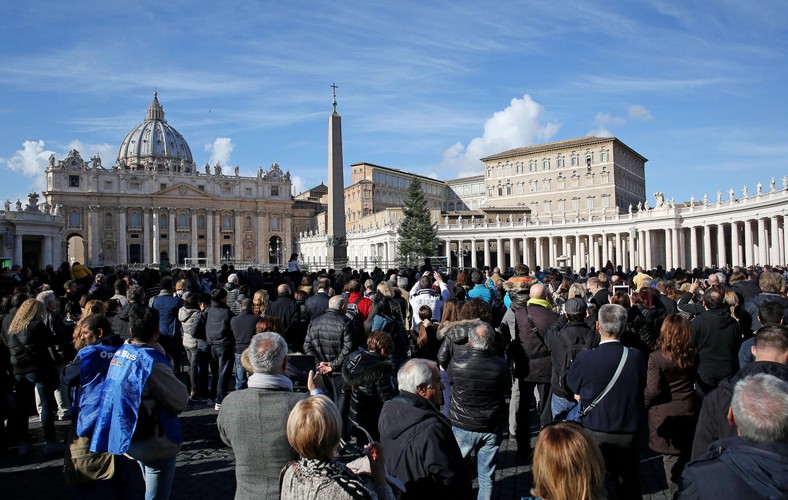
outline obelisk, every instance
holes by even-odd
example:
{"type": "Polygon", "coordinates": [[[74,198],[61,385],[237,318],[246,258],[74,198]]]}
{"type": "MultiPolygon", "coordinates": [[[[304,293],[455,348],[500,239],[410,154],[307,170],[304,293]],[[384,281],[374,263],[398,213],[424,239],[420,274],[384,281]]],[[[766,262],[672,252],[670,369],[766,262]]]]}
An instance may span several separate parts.
{"type": "Polygon", "coordinates": [[[333,111],[329,118],[328,137],[328,219],[327,223],[328,251],[328,260],[327,264],[335,269],[339,270],[347,265],[347,251],[345,217],[344,187],[343,172],[343,159],[341,123],[341,118],[336,109],[337,105],[336,94],[337,85],[333,82],[333,111]]]}

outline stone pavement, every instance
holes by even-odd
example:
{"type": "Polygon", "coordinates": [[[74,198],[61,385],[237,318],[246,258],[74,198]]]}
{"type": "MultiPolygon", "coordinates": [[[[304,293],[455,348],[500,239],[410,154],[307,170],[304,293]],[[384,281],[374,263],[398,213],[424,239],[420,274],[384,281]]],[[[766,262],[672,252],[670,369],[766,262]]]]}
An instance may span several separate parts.
{"type": "MultiPolygon", "coordinates": [[[[233,497],[235,489],[233,453],[220,440],[216,423],[216,413],[212,407],[193,405],[181,415],[184,431],[184,446],[178,457],[172,499],[229,499],[233,497]]],[[[74,498],[74,490],[62,482],[62,455],[48,459],[42,456],[43,439],[40,424],[31,422],[31,431],[37,444],[32,454],[24,460],[16,455],[16,448],[11,448],[0,456],[0,498],[15,499],[65,499],[74,498]]],[[[528,495],[531,480],[530,465],[517,458],[516,444],[505,438],[499,454],[496,478],[496,499],[518,499],[528,495]]],[[[650,454],[643,457],[641,464],[641,473],[644,498],[664,500],[668,496],[660,457],[650,454]]],[[[57,422],[58,438],[65,438],[68,428],[68,422],[57,422]]],[[[142,499],[143,485],[141,478],[134,483],[134,490],[139,492],[142,499]]]]}

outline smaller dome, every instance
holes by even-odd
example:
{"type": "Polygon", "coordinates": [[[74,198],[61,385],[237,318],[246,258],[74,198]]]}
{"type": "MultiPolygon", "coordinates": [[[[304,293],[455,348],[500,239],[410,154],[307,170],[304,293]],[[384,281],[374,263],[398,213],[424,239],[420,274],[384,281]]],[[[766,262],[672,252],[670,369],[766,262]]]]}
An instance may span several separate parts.
{"type": "Polygon", "coordinates": [[[120,167],[131,169],[164,169],[169,165],[174,171],[193,172],[195,167],[189,146],[181,134],[165,121],[163,108],[158,101],[157,92],[154,92],[154,97],[147,111],[145,121],[127,133],[119,148],[117,162],[120,167]]]}

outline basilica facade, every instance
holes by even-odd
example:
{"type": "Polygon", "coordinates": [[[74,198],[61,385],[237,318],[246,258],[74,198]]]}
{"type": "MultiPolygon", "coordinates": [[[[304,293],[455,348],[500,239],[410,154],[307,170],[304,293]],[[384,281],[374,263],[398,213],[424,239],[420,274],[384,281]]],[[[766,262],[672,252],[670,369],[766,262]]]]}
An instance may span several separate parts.
{"type": "Polygon", "coordinates": [[[233,169],[220,165],[198,167],[193,160],[188,143],[165,119],[164,111],[155,93],[143,122],[131,130],[122,141],[114,164],[106,167],[98,156],[85,161],[75,149],[59,162],[53,155],[46,171],[47,188],[44,194],[47,204],[59,207],[63,223],[63,255],[93,266],[123,264],[155,264],[167,260],[173,264],[212,267],[227,262],[245,266],[266,266],[283,264],[295,248],[294,234],[312,229],[319,203],[292,200],[290,175],[274,163],[267,169],[259,168],[255,177],[240,176],[239,166],[233,169]]]}

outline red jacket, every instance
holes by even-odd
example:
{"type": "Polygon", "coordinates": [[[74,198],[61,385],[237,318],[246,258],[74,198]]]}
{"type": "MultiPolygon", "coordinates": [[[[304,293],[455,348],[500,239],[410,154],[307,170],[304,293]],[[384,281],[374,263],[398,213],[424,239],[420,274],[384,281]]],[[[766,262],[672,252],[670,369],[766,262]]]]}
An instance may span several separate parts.
{"type": "Polygon", "coordinates": [[[358,308],[361,318],[362,322],[365,322],[369,316],[372,306],[372,301],[367,298],[362,296],[360,293],[352,292],[348,298],[348,303],[355,303],[362,297],[358,304],[358,308]]]}

